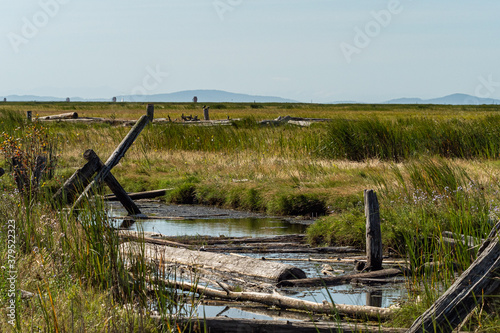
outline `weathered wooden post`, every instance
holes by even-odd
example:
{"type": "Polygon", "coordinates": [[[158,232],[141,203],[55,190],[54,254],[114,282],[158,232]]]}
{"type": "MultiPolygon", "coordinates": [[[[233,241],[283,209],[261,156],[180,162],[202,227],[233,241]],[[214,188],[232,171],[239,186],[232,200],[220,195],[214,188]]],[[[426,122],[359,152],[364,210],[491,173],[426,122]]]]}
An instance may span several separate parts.
{"type": "Polygon", "coordinates": [[[88,149],[84,154],[84,156],[88,161],[83,167],[75,171],[75,172],[53,196],[53,202],[58,203],[62,203],[66,202],[71,204],[78,197],[78,193],[85,188],[90,182],[93,175],[98,171],[100,167],[99,160],[95,159],[87,159],[86,156],[88,153],[88,149]]]}
{"type": "Polygon", "coordinates": [[[376,194],[373,190],[365,190],[364,193],[365,208],[366,224],[366,244],[367,264],[365,270],[369,270],[374,271],[382,269],[382,247],[380,223],[379,206],[376,194]]]}
{"type": "Polygon", "coordinates": [[[204,120],[208,120],[206,121],[210,120],[209,115],[209,108],[211,107],[207,107],[203,109],[204,115],[204,120]]]}
{"type": "Polygon", "coordinates": [[[498,278],[500,267],[500,223],[499,222],[492,230],[487,240],[484,242],[479,250],[477,259],[471,265],[437,301],[412,324],[407,333],[442,332],[452,332],[459,324],[463,322],[468,315],[475,307],[479,305],[489,296],[494,295],[496,290],[500,287],[500,279],[498,278]]]}
{"type": "Polygon", "coordinates": [[[89,195],[94,187],[98,187],[105,179],[109,175],[112,168],[118,164],[120,160],[125,154],[140,133],[144,128],[150,121],[150,117],[154,117],[154,105],[150,104],[148,107],[148,115],[143,115],[137,122],[127,135],[111,155],[108,159],[104,165],[98,172],[93,181],[89,184],[87,186],[83,192],[75,202],[73,206],[73,209],[80,204],[83,199],[89,195]]]}
{"type": "Polygon", "coordinates": [[[27,116],[27,121],[30,122],[32,121],[32,111],[28,111],[26,112],[27,116]]]}
{"type": "MultiPolygon", "coordinates": [[[[142,215],[141,211],[134,202],[129,196],[113,175],[110,172],[104,179],[104,181],[111,190],[116,197],[122,204],[130,215],[142,215]]],[[[97,165],[99,166],[98,170],[105,166],[104,164],[93,150],[87,150],[84,154],[85,159],[90,162],[96,161],[97,165]]]]}
{"type": "Polygon", "coordinates": [[[153,122],[154,116],[154,104],[148,104],[147,107],[147,115],[149,119],[150,122],[153,122]]]}
{"type": "Polygon", "coordinates": [[[374,290],[372,291],[368,291],[366,294],[366,306],[370,306],[382,308],[382,303],[383,297],[382,290],[374,290]]]}

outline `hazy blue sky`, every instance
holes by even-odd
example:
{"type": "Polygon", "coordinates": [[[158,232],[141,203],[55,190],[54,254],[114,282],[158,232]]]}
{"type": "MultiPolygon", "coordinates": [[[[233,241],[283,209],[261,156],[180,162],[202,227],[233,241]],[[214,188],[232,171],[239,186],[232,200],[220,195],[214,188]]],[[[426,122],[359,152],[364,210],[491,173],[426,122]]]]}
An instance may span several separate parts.
{"type": "Polygon", "coordinates": [[[12,94],[40,94],[56,96],[104,97],[135,92],[152,94],[192,89],[218,89],[242,93],[279,96],[304,101],[325,102],[354,100],[364,102],[379,102],[393,98],[406,97],[432,98],[458,92],[485,97],[500,98],[500,0],[467,1],[453,0],[363,0],[127,0],[60,0],[24,1],[2,0],[0,4],[0,96],[12,94]]]}

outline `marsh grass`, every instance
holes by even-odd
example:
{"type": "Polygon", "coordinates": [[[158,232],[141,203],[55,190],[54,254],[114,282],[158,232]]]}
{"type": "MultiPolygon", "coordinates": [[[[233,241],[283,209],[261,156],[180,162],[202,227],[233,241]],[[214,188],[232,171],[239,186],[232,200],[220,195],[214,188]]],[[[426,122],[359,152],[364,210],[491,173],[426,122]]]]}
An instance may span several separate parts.
{"type": "MultiPolygon", "coordinates": [[[[406,258],[414,274],[408,275],[409,301],[396,320],[402,325],[409,325],[418,313],[423,312],[474,258],[474,251],[460,245],[453,249],[442,244],[442,231],[483,238],[499,216],[498,149],[498,106],[417,106],[339,105],[332,106],[263,104],[261,108],[252,108],[250,104],[227,104],[224,108],[211,109],[212,119],[243,118],[232,126],[216,127],[195,127],[173,124],[148,126],[118,166],[113,169],[113,174],[128,191],[168,188],[167,200],[173,202],[194,202],[277,214],[306,213],[301,207],[315,207],[310,213],[326,208],[327,217],[319,219],[307,232],[312,243],[364,246],[363,189],[376,188],[381,206],[383,241],[387,249],[406,258]],[[269,127],[256,125],[257,120],[274,118],[288,114],[294,116],[331,118],[332,122],[304,128],[290,126],[269,127]],[[430,260],[441,263],[439,270],[424,266],[430,260]]],[[[27,214],[15,193],[0,209],[1,218],[25,219],[27,248],[22,254],[28,279],[20,281],[22,288],[41,294],[43,302],[22,300],[23,318],[34,318],[33,324],[21,321],[22,328],[41,327],[57,327],[102,330],[107,325],[116,331],[140,327],[153,332],[158,326],[146,316],[123,308],[123,303],[144,304],[152,269],[139,261],[132,268],[138,282],[131,283],[123,271],[130,264],[117,261],[116,243],[97,203],[88,202],[77,220],[64,214],[49,213],[48,205],[36,203],[27,214]],[[35,247],[39,249],[44,262],[31,251],[35,247]],[[57,267],[48,273],[47,267],[57,267]],[[80,301],[89,296],[89,302],[80,301]]],[[[73,125],[52,122],[46,127],[60,143],[61,155],[57,177],[64,180],[82,165],[81,153],[92,147],[104,161],[127,132],[127,128],[104,125],[73,125]]],[[[136,119],[144,113],[144,105],[136,104],[37,103],[25,104],[3,104],[2,120],[9,119],[5,128],[13,133],[16,128],[24,126],[23,118],[7,112],[29,109],[42,115],[54,114],[71,107],[83,115],[100,116],[115,114],[117,118],[136,119]]],[[[197,104],[160,104],[156,106],[156,117],[175,117],[196,112],[197,104]]],[[[176,312],[174,294],[166,293],[155,298],[162,307],[176,312]]],[[[498,327],[494,317],[474,319],[490,327],[498,327]]],[[[2,189],[12,189],[13,184],[5,176],[0,179],[2,189]]],[[[58,184],[53,180],[48,182],[46,189],[56,189],[58,184]]]]}
{"type": "MultiPolygon", "coordinates": [[[[134,260],[128,260],[119,251],[120,240],[107,215],[103,202],[97,198],[84,202],[75,215],[52,201],[50,187],[41,186],[36,197],[15,189],[13,180],[1,177],[2,190],[0,194],[0,257],[7,258],[7,254],[15,253],[15,268],[9,268],[5,264],[0,270],[1,308],[10,303],[8,278],[12,277],[11,270],[16,270],[16,288],[33,292],[33,296],[27,299],[20,299],[20,292],[16,291],[16,316],[14,326],[6,315],[0,317],[0,327],[8,331],[27,332],[31,331],[64,332],[72,331],[143,332],[154,332],[163,330],[162,326],[171,324],[185,314],[183,302],[175,302],[177,317],[172,313],[175,291],[171,288],[158,288],[152,296],[150,284],[163,278],[155,267],[147,265],[142,253],[134,260]],[[7,235],[8,221],[15,221],[15,248],[9,245],[7,235]],[[157,309],[162,311],[163,324],[151,317],[153,303],[158,304],[157,309]]],[[[13,135],[30,138],[30,135],[46,137],[44,131],[32,131],[31,125],[13,127],[22,119],[12,118],[13,135]]],[[[46,143],[35,139],[33,145],[16,145],[16,151],[22,156],[33,153],[37,154],[46,143]]],[[[23,141],[14,139],[16,143],[23,141]]]]}
{"type": "Polygon", "coordinates": [[[345,159],[359,161],[374,158],[397,162],[423,155],[470,159],[477,158],[496,158],[500,156],[500,116],[492,115],[482,118],[466,119],[460,118],[442,119],[438,120],[426,117],[414,118],[401,118],[381,120],[377,117],[357,120],[339,119],[332,121],[328,128],[327,134],[319,151],[320,156],[337,159],[345,159]]]}

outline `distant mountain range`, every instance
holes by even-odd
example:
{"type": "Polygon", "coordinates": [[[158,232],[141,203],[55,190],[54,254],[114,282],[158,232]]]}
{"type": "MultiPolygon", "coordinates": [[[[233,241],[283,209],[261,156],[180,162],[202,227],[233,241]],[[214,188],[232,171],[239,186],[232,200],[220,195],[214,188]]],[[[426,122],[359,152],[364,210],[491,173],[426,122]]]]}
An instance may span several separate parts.
{"type": "Polygon", "coordinates": [[[456,105],[470,105],[493,104],[500,104],[500,100],[496,99],[488,98],[481,98],[470,95],[457,93],[438,98],[424,100],[419,98],[406,98],[394,99],[386,102],[383,104],[433,104],[456,105]]]}
{"type": "Polygon", "coordinates": [[[218,90],[188,90],[186,91],[182,91],[171,93],[148,95],[138,95],[116,96],[119,101],[123,100],[127,102],[131,101],[140,102],[192,102],[194,95],[198,98],[198,103],[213,102],[230,102],[249,103],[253,102],[264,103],[298,103],[294,100],[271,96],[248,95],[246,94],[234,93],[218,90]]]}
{"type": "MultiPolygon", "coordinates": [[[[115,96],[118,102],[124,101],[125,102],[192,102],[194,97],[197,97],[199,103],[217,102],[262,103],[297,103],[299,101],[272,96],[263,96],[234,93],[218,90],[189,90],[170,93],[149,95],[119,95],[115,96]]],[[[66,98],[47,96],[23,95],[24,96],[14,95],[6,96],[7,101],[35,101],[46,102],[53,101],[57,102],[66,100],[66,98]]],[[[113,96],[108,99],[99,99],[93,98],[85,99],[78,97],[70,97],[70,101],[78,102],[91,101],[111,101],[113,96]]]]}
{"type": "MultiPolygon", "coordinates": [[[[147,95],[121,95],[115,96],[118,102],[192,102],[194,95],[198,98],[199,103],[219,102],[260,103],[301,103],[295,100],[272,96],[249,95],[218,90],[187,90],[177,92],[161,94],[147,95]]],[[[470,95],[457,93],[435,99],[405,98],[393,99],[386,102],[374,104],[435,104],[466,105],[500,104],[500,100],[489,98],[481,98],[470,95]]],[[[11,95],[4,97],[9,101],[37,101],[41,102],[60,101],[66,101],[66,98],[47,96],[23,95],[11,95]]],[[[111,101],[113,96],[108,99],[96,98],[85,99],[78,97],[70,97],[70,101],[77,102],[95,101],[100,102],[111,101]]],[[[341,102],[334,102],[326,104],[355,104],[360,103],[355,101],[345,101],[341,102]]],[[[4,99],[0,96],[0,101],[4,99]]]]}

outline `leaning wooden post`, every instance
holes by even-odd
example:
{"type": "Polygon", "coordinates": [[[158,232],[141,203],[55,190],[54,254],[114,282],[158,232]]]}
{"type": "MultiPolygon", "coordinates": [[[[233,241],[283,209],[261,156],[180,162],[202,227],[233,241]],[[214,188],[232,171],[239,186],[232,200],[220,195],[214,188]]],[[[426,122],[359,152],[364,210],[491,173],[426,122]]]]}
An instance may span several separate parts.
{"type": "MultiPolygon", "coordinates": [[[[83,192],[75,202],[73,206],[73,209],[80,204],[83,199],[88,196],[94,187],[98,187],[104,180],[109,174],[112,168],[118,164],[120,160],[125,154],[140,133],[144,128],[150,121],[148,115],[143,115],[137,122],[108,159],[103,167],[99,171],[92,182],[87,186],[83,192]]],[[[149,116],[154,116],[150,113],[149,116]]]]}
{"type": "MultiPolygon", "coordinates": [[[[78,198],[78,194],[81,190],[86,188],[91,181],[92,177],[99,169],[101,167],[97,159],[87,159],[88,161],[83,167],[75,171],[74,173],[54,195],[53,200],[54,203],[66,203],[72,204],[74,200],[78,198]]],[[[87,150],[84,154],[84,159],[87,152],[87,150]]]]}
{"type": "Polygon", "coordinates": [[[381,234],[379,210],[379,206],[376,194],[373,190],[365,190],[364,193],[365,208],[366,224],[366,243],[367,265],[366,270],[376,271],[382,269],[382,247],[381,234]]]}
{"type": "MultiPolygon", "coordinates": [[[[104,179],[104,181],[111,190],[118,200],[120,201],[127,211],[129,215],[142,215],[141,211],[134,202],[129,196],[113,175],[110,172],[104,179]]],[[[95,160],[99,168],[103,168],[104,164],[93,150],[87,150],[84,154],[85,159],[90,162],[95,160]]]]}
{"type": "Polygon", "coordinates": [[[479,305],[489,296],[495,295],[495,291],[500,287],[500,279],[498,278],[500,267],[500,223],[498,223],[491,232],[488,238],[483,244],[479,250],[477,259],[471,265],[439,299],[413,323],[407,333],[442,332],[442,333],[451,332],[461,323],[475,307],[479,305]]]}

